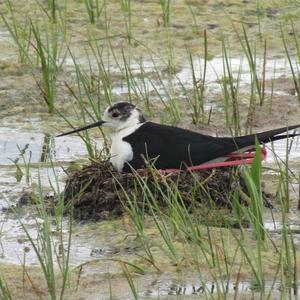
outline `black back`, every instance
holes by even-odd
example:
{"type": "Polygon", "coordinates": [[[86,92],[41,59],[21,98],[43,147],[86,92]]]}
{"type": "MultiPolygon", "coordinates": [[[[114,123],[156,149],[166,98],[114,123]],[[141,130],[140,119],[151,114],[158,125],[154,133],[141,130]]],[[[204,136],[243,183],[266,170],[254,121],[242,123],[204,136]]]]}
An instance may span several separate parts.
{"type": "MultiPolygon", "coordinates": [[[[198,165],[233,152],[241,148],[255,144],[255,136],[261,142],[266,142],[282,138],[286,138],[286,135],[278,137],[273,136],[286,131],[288,128],[281,128],[254,135],[250,135],[233,138],[228,137],[222,138],[209,136],[179,128],[150,122],[146,122],[134,132],[122,140],[131,144],[134,156],[129,165],[135,169],[141,168],[145,166],[145,160],[153,159],[155,167],[159,169],[179,168],[187,166],[198,165]]],[[[124,167],[124,171],[131,171],[128,165],[124,167]]],[[[293,129],[299,127],[300,125],[289,127],[289,129],[293,129]]]]}

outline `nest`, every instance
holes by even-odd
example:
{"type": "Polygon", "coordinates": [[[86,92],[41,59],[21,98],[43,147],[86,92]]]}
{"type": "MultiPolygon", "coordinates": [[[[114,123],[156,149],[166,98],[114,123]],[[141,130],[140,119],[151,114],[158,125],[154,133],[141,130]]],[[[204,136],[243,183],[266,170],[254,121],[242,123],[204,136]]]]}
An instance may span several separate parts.
{"type": "Polygon", "coordinates": [[[132,207],[133,202],[137,209],[149,210],[152,201],[161,208],[168,206],[167,199],[174,198],[175,194],[180,195],[177,200],[191,211],[198,209],[203,204],[207,207],[222,207],[231,208],[232,194],[238,189],[240,197],[240,202],[247,205],[248,198],[246,186],[240,173],[238,168],[223,168],[190,172],[182,171],[165,175],[158,171],[151,169],[142,170],[135,173],[119,173],[114,170],[109,162],[92,162],[92,164],[87,166],[69,176],[65,186],[64,197],[66,207],[72,207],[72,211],[75,219],[82,220],[98,220],[121,216],[128,207],[132,207]]]}

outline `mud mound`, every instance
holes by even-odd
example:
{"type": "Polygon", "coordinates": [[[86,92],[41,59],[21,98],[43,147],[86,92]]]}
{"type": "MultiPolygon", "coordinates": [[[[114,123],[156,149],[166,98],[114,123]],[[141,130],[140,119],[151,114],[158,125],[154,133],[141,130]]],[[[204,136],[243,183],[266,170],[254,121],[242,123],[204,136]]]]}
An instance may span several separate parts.
{"type": "Polygon", "coordinates": [[[91,165],[85,166],[80,170],[71,175],[67,180],[64,195],[65,203],[67,207],[72,207],[75,219],[82,220],[94,220],[105,219],[122,215],[133,199],[139,208],[147,210],[151,201],[155,201],[162,208],[166,206],[166,196],[177,191],[181,194],[182,203],[192,211],[199,208],[200,204],[204,204],[208,207],[231,207],[232,193],[238,189],[240,193],[240,200],[243,204],[247,204],[247,193],[244,181],[236,168],[224,168],[208,170],[203,170],[195,172],[181,172],[164,175],[157,171],[149,170],[143,170],[136,173],[137,174],[125,173],[121,174],[115,171],[108,162],[93,162],[91,165]]]}

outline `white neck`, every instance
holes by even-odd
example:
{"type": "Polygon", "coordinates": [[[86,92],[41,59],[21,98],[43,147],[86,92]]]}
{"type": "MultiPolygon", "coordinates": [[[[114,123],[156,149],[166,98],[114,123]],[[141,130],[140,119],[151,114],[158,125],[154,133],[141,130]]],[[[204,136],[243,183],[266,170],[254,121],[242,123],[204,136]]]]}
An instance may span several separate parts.
{"type": "Polygon", "coordinates": [[[131,145],[127,142],[122,139],[136,131],[139,127],[143,125],[145,123],[141,123],[137,122],[136,124],[132,124],[132,120],[131,119],[130,125],[125,126],[126,122],[123,127],[118,127],[111,135],[110,161],[114,167],[116,169],[120,172],[121,172],[124,166],[125,162],[130,162],[133,158],[133,153],[131,145]]]}

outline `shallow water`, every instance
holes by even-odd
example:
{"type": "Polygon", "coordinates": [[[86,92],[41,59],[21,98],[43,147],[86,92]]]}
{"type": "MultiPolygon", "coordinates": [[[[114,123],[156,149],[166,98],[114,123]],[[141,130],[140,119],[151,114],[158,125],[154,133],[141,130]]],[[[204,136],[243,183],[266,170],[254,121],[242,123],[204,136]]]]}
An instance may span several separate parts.
{"type": "MultiPolygon", "coordinates": [[[[271,57],[267,59],[265,67],[265,79],[268,80],[274,79],[285,76],[287,77],[291,75],[290,67],[286,58],[271,57]]],[[[238,58],[234,57],[230,58],[229,62],[233,79],[240,77],[240,83],[243,85],[251,83],[251,76],[249,64],[245,57],[238,58]]],[[[224,68],[224,62],[222,57],[216,57],[209,61],[207,65],[206,76],[208,85],[214,83],[213,87],[217,87],[214,85],[225,76],[223,68],[224,68]]],[[[191,68],[189,64],[185,64],[180,71],[176,76],[185,86],[191,85],[192,79],[191,68]]],[[[195,74],[201,78],[203,75],[204,60],[200,58],[194,58],[194,66],[195,74]]],[[[257,73],[259,77],[262,72],[263,64],[263,58],[257,58],[256,64],[257,68],[257,73]]],[[[292,64],[295,69],[298,65],[296,59],[292,57],[292,64]]]]}
{"type": "MultiPolygon", "coordinates": [[[[24,174],[19,183],[16,178],[16,169],[12,161],[19,158],[18,164],[23,164],[19,149],[23,149],[28,145],[24,155],[24,160],[28,163],[31,157],[32,166],[30,170],[30,182],[36,182],[40,179],[42,184],[45,188],[49,186],[49,179],[54,183],[55,173],[59,179],[58,184],[62,192],[65,178],[63,169],[59,166],[55,166],[53,170],[51,166],[47,167],[43,164],[51,161],[65,163],[82,159],[87,157],[86,147],[80,138],[75,136],[69,136],[58,138],[40,133],[32,132],[28,132],[21,129],[4,128],[0,128],[0,162],[1,166],[0,175],[0,208],[7,207],[16,201],[22,192],[26,191],[29,185],[24,174]]],[[[24,239],[24,233],[17,220],[14,219],[12,215],[6,215],[2,213],[0,216],[0,229],[2,226],[1,238],[3,249],[2,253],[3,261],[14,263],[19,263],[19,256],[25,246],[17,241],[24,239]],[[10,253],[9,257],[4,253],[10,253]]],[[[86,235],[79,232],[73,238],[73,245],[71,251],[71,258],[76,257],[76,262],[83,262],[91,258],[91,254],[94,248],[109,249],[110,245],[103,245],[103,239],[100,244],[90,236],[97,236],[97,231],[91,231],[86,235]]],[[[290,150],[289,157],[290,165],[296,169],[299,167],[300,155],[300,147],[298,142],[294,141],[290,150]]],[[[283,140],[274,142],[274,149],[277,156],[284,161],[286,157],[286,141],[283,140]]],[[[266,162],[262,163],[266,166],[274,166],[276,159],[270,149],[266,162]]],[[[272,221],[266,220],[266,228],[272,232],[280,228],[280,221],[276,221],[275,225],[272,228],[272,221]]],[[[34,228],[35,220],[34,216],[23,216],[23,222],[34,228]]],[[[28,252],[26,255],[28,263],[35,263],[36,259],[33,252],[28,252]]],[[[299,221],[296,217],[295,223],[295,228],[299,228],[299,221]]],[[[99,148],[101,147],[101,139],[97,139],[99,148]]],[[[30,232],[34,234],[34,229],[30,232]]]]}
{"type": "MultiPolygon", "coordinates": [[[[2,127],[0,129],[0,165],[8,165],[12,164],[12,161],[20,157],[20,151],[26,147],[26,151],[24,155],[24,158],[26,162],[38,163],[49,162],[50,160],[67,162],[86,157],[86,148],[84,143],[80,138],[72,136],[68,136],[57,138],[46,134],[35,132],[28,132],[21,129],[2,127]]],[[[19,163],[22,163],[22,158],[20,158],[19,163]]]]}
{"type": "MultiPolygon", "coordinates": [[[[87,157],[86,147],[79,137],[69,136],[58,139],[42,132],[41,119],[33,121],[30,116],[25,119],[21,116],[13,127],[8,116],[2,123],[5,127],[0,128],[0,264],[21,265],[26,259],[26,265],[37,265],[37,258],[15,214],[1,211],[1,209],[14,204],[22,193],[31,189],[31,183],[35,184],[40,180],[45,192],[51,194],[50,181],[63,190],[66,177],[63,168],[67,168],[70,161],[84,161],[87,157]],[[26,178],[23,159],[31,163],[30,178],[26,178]],[[16,167],[13,162],[21,165],[24,175],[17,181],[16,167]],[[24,123],[30,124],[32,131],[24,130],[24,123]],[[24,156],[19,155],[24,148],[24,156]],[[54,168],[49,164],[54,161],[54,168]]],[[[132,241],[127,236],[128,232],[123,231],[124,224],[119,219],[115,224],[111,222],[99,222],[95,224],[74,224],[70,254],[71,267],[95,259],[122,257],[130,261],[132,253],[139,253],[132,241]],[[128,242],[124,243],[124,237],[128,238],[128,242]]],[[[218,287],[221,281],[217,282],[205,278],[200,282],[196,274],[181,274],[173,269],[173,273],[149,274],[135,278],[143,283],[138,287],[138,294],[141,299],[184,299],[219,298],[218,288],[233,296],[237,288],[233,280],[218,287]]],[[[263,20],[262,27],[271,28],[274,37],[282,42],[276,35],[279,30],[272,21],[277,21],[275,15],[283,17],[294,13],[290,5],[280,9],[273,3],[262,3],[273,8],[266,11],[262,10],[261,20],[256,19],[255,3],[250,1],[233,1],[219,4],[214,1],[182,1],[190,4],[196,10],[200,4],[205,9],[197,16],[201,30],[206,27],[209,18],[212,26],[227,31],[228,26],[224,26],[224,9],[236,20],[242,20],[250,31],[250,23],[255,26],[263,20]],[[207,11],[206,3],[212,9],[207,11]],[[254,6],[249,7],[248,3],[254,6]]],[[[170,77],[166,71],[166,64],[159,59],[155,60],[157,71],[162,76],[163,84],[158,80],[154,64],[150,61],[144,61],[145,79],[135,78],[135,87],[157,100],[156,90],[165,99],[168,92],[179,99],[185,97],[182,86],[192,89],[191,67],[187,62],[187,55],[176,65],[178,72],[170,77]],[[166,91],[164,85],[171,89],[166,91]]],[[[222,57],[215,57],[208,62],[205,93],[211,98],[219,96],[222,88],[220,81],[224,77],[222,57]]],[[[274,80],[292,76],[286,59],[274,57],[267,58],[266,71],[266,80],[274,80]]],[[[233,77],[237,78],[240,72],[240,92],[248,91],[251,78],[249,66],[245,58],[233,57],[230,61],[233,77]]],[[[40,220],[36,219],[34,207],[27,206],[19,208],[20,219],[27,227],[32,237],[36,238],[40,220]]],[[[128,90],[123,77],[125,73],[116,67],[111,67],[112,75],[116,75],[120,78],[112,81],[112,94],[117,99],[128,99],[128,90]]],[[[7,31],[0,30],[1,60],[9,63],[16,60],[15,49],[11,49],[12,40],[7,31]]],[[[72,38],[78,44],[86,46],[86,31],[79,28],[86,23],[86,15],[71,12],[69,23],[78,23],[72,38]]],[[[165,51],[166,43],[161,43],[160,28],[155,24],[158,11],[134,25],[140,27],[146,21],[147,30],[144,35],[149,40],[155,40],[148,30],[154,28],[153,33],[165,51]]],[[[281,215],[275,212],[273,217],[266,213],[264,223],[271,236],[279,240],[282,224],[280,219],[281,215]]],[[[94,272],[104,279],[107,273],[120,273],[120,268],[111,263],[87,267],[87,273],[94,272]]],[[[300,245],[300,214],[293,210],[288,217],[296,246],[300,245]]],[[[289,154],[290,167],[298,175],[300,168],[300,149],[299,143],[294,143],[289,154]]],[[[84,50],[76,57],[76,61],[83,69],[96,68],[97,64],[84,50]]],[[[242,279],[238,286],[240,299],[245,295],[255,298],[255,285],[242,279]]],[[[99,293],[103,292],[93,278],[85,298],[92,299],[99,299],[99,293]],[[97,288],[96,292],[89,291],[91,287],[97,288]]],[[[275,152],[283,162],[286,156],[286,141],[274,142],[275,152]]],[[[283,86],[273,91],[267,86],[266,95],[290,96],[291,92],[283,86]]],[[[201,80],[204,61],[194,56],[194,68],[197,78],[201,80]]],[[[64,73],[74,75],[74,61],[68,56],[64,61],[64,73]]],[[[224,109],[221,103],[215,103],[213,98],[205,103],[205,111],[224,109]]],[[[173,25],[182,25],[189,30],[193,27],[186,19],[178,20],[172,17],[171,32],[173,36],[173,25]]],[[[270,150],[263,165],[271,168],[275,166],[276,159],[270,150]]],[[[131,299],[127,281],[122,277],[121,281],[127,285],[117,299],[131,299]]],[[[139,63],[132,60],[129,65],[133,74],[140,75],[141,71],[139,63]]],[[[273,299],[280,298],[282,287],[276,281],[273,299]]],[[[218,52],[220,52],[220,35],[210,30],[210,42],[217,37],[218,52]]],[[[55,249],[59,252],[60,242],[55,233],[55,225],[52,226],[55,249]]],[[[143,10],[144,5],[136,1],[135,5],[141,5],[139,12],[133,14],[133,18],[146,14],[143,10]]],[[[257,59],[257,71],[260,77],[263,63],[262,59],[257,59]]],[[[186,40],[182,45],[181,53],[186,51],[190,41],[186,40]]],[[[63,222],[65,242],[67,239],[67,219],[63,222]]],[[[178,40],[188,36],[178,28],[178,40]]],[[[103,24],[97,24],[97,29],[103,36],[103,24]]],[[[117,284],[112,286],[117,292],[123,284],[117,284]]],[[[117,26],[114,30],[119,33],[126,29],[117,26]]],[[[272,283],[266,282],[266,290],[272,288],[272,283]]],[[[185,10],[181,9],[185,17],[192,19],[185,10]]],[[[102,142],[100,138],[96,139],[100,150],[102,142]]],[[[20,97],[31,95],[27,90],[20,97]]],[[[293,57],[293,65],[297,69],[298,65],[293,57]]],[[[21,78],[14,78],[18,86],[21,78]]],[[[69,2],[78,10],[78,4],[69,2]]],[[[29,7],[30,12],[36,13],[33,7],[29,7]]],[[[118,12],[117,24],[121,26],[118,12]]],[[[80,13],[85,14],[84,9],[80,9],[80,13]]],[[[230,25],[229,35],[233,31],[230,25]]],[[[197,35],[197,44],[201,41],[197,35]]],[[[228,45],[234,49],[237,45],[228,45]]],[[[141,36],[136,36],[138,41],[141,36]]],[[[117,45],[116,49],[123,46],[117,45]]],[[[202,47],[201,43],[196,47],[202,47]]],[[[25,101],[20,105],[25,105],[25,101]]],[[[272,127],[277,127],[275,123],[272,127]]]]}
{"type": "MultiPolygon", "coordinates": [[[[35,131],[24,129],[22,120],[11,128],[7,122],[0,130],[0,209],[9,207],[17,201],[21,194],[30,190],[31,182],[36,183],[40,181],[46,193],[51,193],[50,182],[58,186],[60,191],[63,191],[66,177],[64,170],[71,161],[83,161],[87,159],[87,153],[86,146],[78,136],[68,136],[56,138],[52,135],[40,132],[39,127],[42,118],[32,119],[26,118],[26,123],[33,121],[35,131]],[[17,180],[15,163],[20,165],[24,173],[21,179],[17,180]],[[23,158],[30,165],[30,178],[26,178],[23,158]],[[52,161],[55,168],[50,167],[52,161]],[[24,149],[24,155],[19,154],[24,149]]],[[[120,257],[135,258],[135,254],[139,252],[129,241],[124,247],[124,237],[126,233],[122,231],[122,225],[120,219],[114,228],[110,222],[102,222],[94,224],[74,225],[70,253],[70,266],[75,267],[82,263],[100,259],[112,259],[120,257]]],[[[40,219],[35,218],[34,207],[26,206],[18,209],[21,220],[17,220],[14,213],[0,212],[0,263],[21,265],[26,260],[26,265],[38,265],[37,257],[21,226],[20,221],[24,224],[33,238],[37,238],[40,219]]],[[[141,299],[155,299],[159,297],[172,297],[199,296],[207,294],[215,295],[217,290],[216,283],[209,281],[199,282],[183,278],[179,279],[176,274],[172,276],[168,274],[164,276],[149,275],[142,279],[143,284],[139,295],[141,299]]],[[[217,57],[208,63],[207,76],[207,92],[215,92],[221,88],[218,81],[222,76],[222,60],[217,57]]],[[[269,149],[267,158],[263,165],[267,167],[275,167],[277,157],[285,162],[287,145],[286,140],[274,141],[274,156],[270,144],[266,145],[269,149]]],[[[274,60],[267,61],[267,78],[272,79],[290,75],[286,60],[274,60]],[[274,73],[274,63],[277,67],[274,73]]],[[[180,84],[191,88],[191,76],[189,64],[183,64],[177,74],[172,80],[174,86],[180,90],[180,84]]],[[[278,216],[272,217],[266,213],[264,223],[266,228],[272,237],[280,239],[281,223],[278,216]]],[[[103,276],[107,273],[120,272],[120,266],[111,262],[97,266],[87,266],[88,272],[95,273],[103,276]]],[[[292,169],[298,171],[300,166],[300,142],[295,138],[289,153],[289,162],[292,169]]],[[[300,245],[300,226],[298,213],[292,212],[289,217],[295,245],[300,245]]],[[[137,87],[142,87],[145,82],[149,93],[154,90],[153,83],[160,93],[164,94],[163,86],[154,79],[144,81],[136,80],[137,87]]],[[[248,86],[250,82],[249,68],[243,59],[241,78],[241,85],[248,86]]],[[[249,294],[254,292],[251,282],[244,281],[239,283],[239,293],[249,294]]],[[[115,85],[112,92],[117,95],[125,95],[128,91],[126,85],[115,85]]],[[[231,60],[233,75],[237,75],[242,62],[239,58],[231,60]]],[[[229,294],[234,294],[236,288],[234,282],[230,282],[222,288],[229,294]]],[[[204,61],[195,61],[195,71],[201,78],[201,70],[204,61]]],[[[55,251],[59,251],[61,241],[55,235],[55,226],[53,225],[55,251]]],[[[144,63],[145,71],[149,73],[153,72],[153,63],[144,63]]],[[[68,221],[64,220],[64,239],[65,243],[68,237],[67,226],[68,221]]],[[[95,139],[98,149],[101,149],[103,140],[99,137],[95,139]]],[[[65,65],[70,69],[74,68],[72,60],[66,60],[65,65]]],[[[139,74],[139,64],[134,64],[133,68],[135,73],[139,74]]],[[[205,107],[209,110],[213,103],[207,103],[205,107]]],[[[277,284],[276,291],[281,287],[277,284]]],[[[116,68],[115,73],[120,72],[116,68]]],[[[80,63],[85,63],[84,59],[80,63]]]]}
{"type": "MultiPolygon", "coordinates": [[[[230,282],[227,283],[225,282],[221,285],[215,282],[206,281],[202,284],[198,282],[192,283],[181,283],[175,280],[156,280],[153,284],[149,290],[142,293],[141,292],[141,296],[152,298],[158,297],[171,296],[199,296],[204,295],[213,297],[217,295],[219,292],[233,296],[235,292],[240,298],[243,293],[255,295],[255,286],[249,282],[241,282],[237,285],[236,283],[230,282]]],[[[280,294],[281,287],[279,283],[275,283],[273,289],[273,295],[280,294]]],[[[267,291],[271,289],[272,286],[272,282],[266,282],[265,287],[267,291]]],[[[292,294],[295,292],[291,289],[290,292],[292,294]]],[[[300,287],[297,292],[300,293],[300,287]]]]}
{"type": "MultiPolygon", "coordinates": [[[[162,76],[162,72],[166,72],[166,64],[162,63],[161,59],[155,59],[151,61],[144,60],[142,66],[139,62],[132,60],[130,64],[130,71],[135,76],[132,84],[138,92],[143,90],[144,94],[158,91],[160,95],[165,95],[167,92],[164,87],[170,87],[171,82],[176,91],[176,95],[183,95],[183,87],[188,89],[193,87],[193,83],[192,68],[190,64],[185,62],[187,58],[179,64],[177,73],[167,76],[162,76]],[[143,80],[137,77],[143,73],[143,80]],[[159,73],[162,81],[157,79],[159,73]]],[[[208,61],[205,78],[205,94],[214,94],[222,90],[222,85],[221,81],[224,77],[228,77],[227,73],[224,74],[224,62],[222,57],[215,57],[208,61]]],[[[271,57],[267,58],[265,66],[265,80],[270,81],[278,79],[291,77],[292,74],[288,60],[285,58],[271,57]]],[[[236,85],[238,79],[240,87],[245,89],[251,84],[252,80],[249,64],[245,56],[241,56],[240,58],[232,57],[229,62],[233,79],[236,85]]],[[[204,59],[196,56],[193,56],[193,69],[197,80],[203,79],[204,59]]],[[[111,91],[116,95],[123,95],[128,93],[128,87],[124,81],[124,84],[114,85],[111,91]]],[[[262,79],[263,61],[259,56],[256,60],[256,70],[258,78],[262,79]]],[[[66,58],[64,61],[65,68],[70,71],[74,71],[74,61],[70,58],[66,58]]],[[[114,67],[110,67],[111,74],[119,76],[124,76],[124,70],[114,67]]],[[[76,60],[76,64],[80,65],[83,69],[89,66],[87,59],[81,58],[76,60]]],[[[285,91],[283,86],[282,90],[274,89],[272,92],[273,95],[290,95],[290,91],[285,91]]],[[[291,62],[294,69],[297,70],[299,64],[296,56],[291,58],[291,62]]],[[[205,103],[207,110],[215,103],[205,103]]],[[[90,59],[94,63],[90,64],[96,68],[96,60],[90,59]]],[[[266,91],[267,95],[271,93],[271,89],[267,87],[266,91]]],[[[172,89],[168,92],[172,93],[172,89]]]]}

